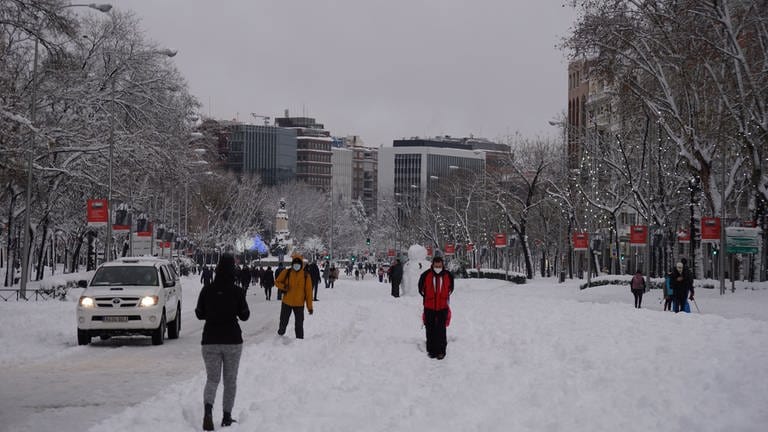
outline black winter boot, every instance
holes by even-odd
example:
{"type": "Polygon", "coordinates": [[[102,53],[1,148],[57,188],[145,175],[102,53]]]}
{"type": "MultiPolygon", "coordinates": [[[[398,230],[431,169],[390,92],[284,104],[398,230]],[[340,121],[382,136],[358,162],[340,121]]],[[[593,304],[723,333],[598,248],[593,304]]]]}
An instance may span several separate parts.
{"type": "Polygon", "coordinates": [[[232,423],[236,423],[236,420],[233,419],[230,412],[224,412],[223,415],[221,426],[231,426],[232,423]]]}
{"type": "Polygon", "coordinates": [[[212,417],[212,408],[213,408],[211,404],[205,404],[204,409],[205,409],[203,421],[203,431],[213,431],[214,427],[212,417]]]}

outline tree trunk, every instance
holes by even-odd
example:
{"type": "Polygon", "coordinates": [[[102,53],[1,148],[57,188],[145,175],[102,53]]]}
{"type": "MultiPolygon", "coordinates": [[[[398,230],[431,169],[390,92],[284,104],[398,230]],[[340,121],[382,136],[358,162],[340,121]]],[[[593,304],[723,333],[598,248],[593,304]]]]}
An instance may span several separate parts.
{"type": "Polygon", "coordinates": [[[533,264],[529,246],[527,241],[526,230],[525,225],[521,224],[521,226],[519,230],[516,229],[517,233],[520,240],[524,259],[525,264],[526,276],[527,279],[533,279],[533,264]]]}
{"type": "Polygon", "coordinates": [[[36,281],[42,280],[44,276],[45,257],[47,252],[49,231],[49,221],[47,215],[42,222],[41,240],[40,247],[38,253],[38,259],[36,273],[36,281]]]}
{"type": "Polygon", "coordinates": [[[614,251],[611,252],[611,259],[613,271],[613,274],[617,274],[621,273],[621,262],[620,258],[621,254],[619,249],[620,247],[617,219],[614,214],[612,218],[611,222],[613,226],[613,238],[615,254],[614,256],[614,251]]]}
{"type": "Polygon", "coordinates": [[[82,232],[77,238],[74,249],[71,259],[71,265],[70,272],[73,273],[78,272],[79,269],[78,262],[80,255],[81,249],[86,232],[82,232]]]}
{"type": "Polygon", "coordinates": [[[10,182],[7,187],[9,191],[10,199],[8,210],[7,223],[8,231],[6,249],[6,257],[7,261],[6,266],[6,274],[4,286],[7,287],[12,286],[13,282],[13,274],[15,258],[13,251],[13,225],[14,221],[13,216],[16,199],[16,195],[14,194],[10,182]]]}
{"type": "Polygon", "coordinates": [[[87,258],[86,271],[90,271],[95,270],[96,266],[96,262],[95,239],[96,237],[94,232],[89,230],[87,234],[87,258]]]}

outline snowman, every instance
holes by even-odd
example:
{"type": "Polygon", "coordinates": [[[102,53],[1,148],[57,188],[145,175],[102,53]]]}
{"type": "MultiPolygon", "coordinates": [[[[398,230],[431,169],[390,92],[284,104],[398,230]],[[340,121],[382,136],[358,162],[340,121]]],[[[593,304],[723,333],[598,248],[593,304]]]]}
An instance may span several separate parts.
{"type": "Polygon", "coordinates": [[[403,279],[401,288],[403,296],[413,296],[418,295],[418,282],[422,273],[428,269],[431,264],[429,260],[427,260],[427,251],[422,245],[411,245],[408,251],[408,260],[403,268],[403,279]]]}

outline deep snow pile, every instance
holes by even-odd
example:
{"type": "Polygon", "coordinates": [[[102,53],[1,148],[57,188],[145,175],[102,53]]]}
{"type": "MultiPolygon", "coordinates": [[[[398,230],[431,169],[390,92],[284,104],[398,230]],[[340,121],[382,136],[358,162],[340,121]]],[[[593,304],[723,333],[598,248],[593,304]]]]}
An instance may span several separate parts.
{"type": "MultiPolygon", "coordinates": [[[[661,312],[653,292],[646,297],[646,309],[633,309],[627,287],[602,287],[578,292],[574,283],[557,286],[550,281],[537,281],[521,287],[501,281],[459,280],[452,302],[453,315],[446,360],[436,361],[425,356],[419,297],[391,298],[387,284],[341,280],[334,290],[321,290],[314,316],[307,317],[303,342],[289,337],[277,337],[269,325],[247,340],[241,364],[234,417],[240,421],[229,431],[595,431],[599,430],[648,431],[763,431],[768,420],[768,319],[727,318],[709,314],[676,314],[661,312]]],[[[204,377],[201,373],[169,391],[97,424],[91,431],[189,431],[200,430],[204,377]]],[[[731,304],[759,303],[766,310],[768,291],[732,294],[731,304]]],[[[254,313],[279,313],[276,304],[251,297],[254,313]]],[[[713,313],[720,298],[703,292],[697,301],[713,313]]],[[[221,391],[214,409],[217,421],[221,415],[221,391]]]]}

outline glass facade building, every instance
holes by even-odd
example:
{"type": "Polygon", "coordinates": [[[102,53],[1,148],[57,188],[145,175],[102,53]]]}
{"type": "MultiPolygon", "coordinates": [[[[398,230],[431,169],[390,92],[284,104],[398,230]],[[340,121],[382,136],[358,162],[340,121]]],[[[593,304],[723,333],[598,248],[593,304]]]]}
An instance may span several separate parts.
{"type": "Polygon", "coordinates": [[[297,156],[297,137],[296,130],[264,125],[253,125],[240,124],[232,126],[229,142],[229,162],[239,162],[240,172],[259,175],[264,185],[274,185],[294,180],[296,176],[297,156]]]}

